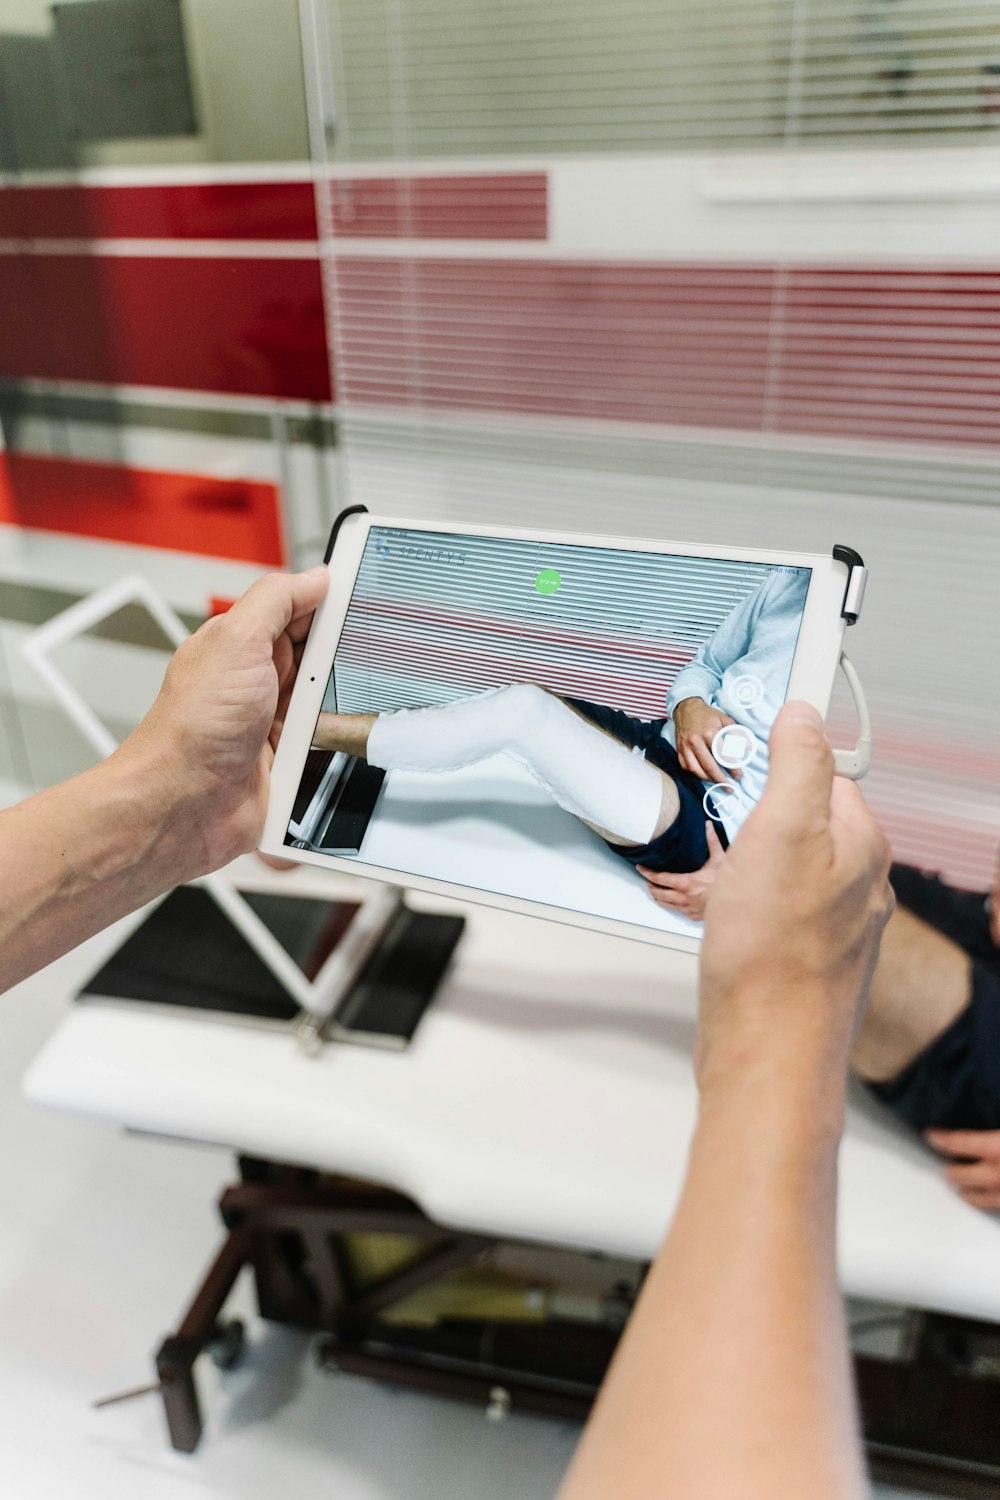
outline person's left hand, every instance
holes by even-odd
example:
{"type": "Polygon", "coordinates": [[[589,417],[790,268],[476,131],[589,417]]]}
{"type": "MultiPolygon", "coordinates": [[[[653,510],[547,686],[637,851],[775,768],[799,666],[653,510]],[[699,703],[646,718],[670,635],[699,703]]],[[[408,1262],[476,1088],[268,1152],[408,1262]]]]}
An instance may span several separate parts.
{"type": "Polygon", "coordinates": [[[152,790],[188,834],[192,875],[205,873],[254,848],[262,830],[268,797],[270,770],[302,649],[315,609],[327,591],[328,569],[321,567],[296,575],[273,573],[262,578],[224,614],[208,621],[178,648],[168,667],[160,693],[146,717],[116,754],[135,763],[137,785],[152,790]]]}
{"type": "Polygon", "coordinates": [[[1000,856],[998,856],[998,862],[992,890],[990,897],[990,931],[994,945],[1000,948],[1000,856]]]}
{"type": "Polygon", "coordinates": [[[951,1159],[946,1169],[946,1177],[958,1190],[961,1196],[974,1207],[985,1210],[1000,1210],[1000,1130],[942,1130],[932,1129],[925,1132],[925,1138],[932,1148],[951,1159]]]}
{"type": "Polygon", "coordinates": [[[674,911],[694,921],[702,921],[708,895],[718,875],[725,853],[712,821],[707,821],[706,828],[708,859],[698,871],[685,873],[655,872],[641,866],[635,867],[646,883],[648,893],[654,902],[666,909],[674,911]]]}

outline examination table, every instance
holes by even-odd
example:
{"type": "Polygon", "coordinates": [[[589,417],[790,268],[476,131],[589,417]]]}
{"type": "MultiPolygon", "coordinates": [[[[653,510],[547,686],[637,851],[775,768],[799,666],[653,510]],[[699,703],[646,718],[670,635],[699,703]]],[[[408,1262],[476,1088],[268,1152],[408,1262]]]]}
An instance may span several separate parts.
{"type": "MultiPolygon", "coordinates": [[[[502,1242],[649,1262],[677,1204],[696,1107],[690,1059],[694,1034],[696,962],[687,955],[483,908],[466,908],[466,928],[444,980],[409,1044],[401,1050],[332,1042],[306,1056],[289,1027],[257,1025],[97,997],[74,1006],[28,1072],[25,1091],[38,1104],[87,1115],[133,1131],[231,1147],[241,1160],[241,1178],[222,1199],[227,1238],[185,1321],[161,1348],[158,1366],[175,1447],[194,1448],[201,1428],[191,1370],[198,1352],[216,1335],[227,1291],[244,1263],[254,1267],[262,1313],[330,1334],[331,1361],[342,1367],[482,1399],[496,1415],[512,1404],[583,1416],[619,1330],[561,1322],[521,1330],[496,1324],[436,1342],[378,1333],[377,1316],[397,1297],[502,1242]],[[352,1294],[344,1278],[338,1235],[362,1229],[415,1236],[426,1248],[403,1268],[352,1294]]],[[[845,1294],[915,1310],[906,1357],[858,1357],[857,1369],[872,1464],[888,1477],[1000,1497],[1000,1339],[992,1349],[993,1325],[1000,1324],[1000,1222],[963,1204],[932,1155],[859,1092],[853,1093],[841,1159],[839,1259],[845,1294]]],[[[356,899],[363,882],[304,868],[280,877],[248,859],[237,870],[241,887],[327,901],[356,899]]],[[[408,905],[426,911],[459,910],[439,897],[409,893],[408,905]]],[[[109,953],[138,918],[106,937],[109,953]]]]}

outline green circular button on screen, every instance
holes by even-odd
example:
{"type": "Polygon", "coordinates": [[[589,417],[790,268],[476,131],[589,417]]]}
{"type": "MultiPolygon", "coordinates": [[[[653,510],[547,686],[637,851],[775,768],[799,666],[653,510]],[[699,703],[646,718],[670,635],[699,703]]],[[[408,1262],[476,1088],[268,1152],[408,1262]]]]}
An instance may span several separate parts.
{"type": "Polygon", "coordinates": [[[561,582],[561,575],[556,569],[544,569],[537,574],[535,581],[536,591],[542,595],[551,595],[559,589],[561,582]]]}

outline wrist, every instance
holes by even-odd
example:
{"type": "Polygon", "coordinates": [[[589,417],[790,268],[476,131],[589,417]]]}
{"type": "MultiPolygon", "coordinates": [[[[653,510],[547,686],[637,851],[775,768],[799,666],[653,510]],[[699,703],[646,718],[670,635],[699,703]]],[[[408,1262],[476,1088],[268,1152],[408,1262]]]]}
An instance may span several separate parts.
{"type": "Polygon", "coordinates": [[[675,720],[707,706],[704,699],[696,695],[689,695],[677,701],[672,711],[672,716],[675,720]]]}
{"type": "Polygon", "coordinates": [[[829,1016],[836,1003],[824,994],[809,1001],[801,995],[801,1014],[792,1022],[785,1016],[779,1028],[771,1024],[732,1030],[723,1037],[708,1038],[701,1051],[698,1069],[699,1120],[726,1122],[735,1118],[759,1128],[787,1134],[810,1152],[835,1147],[843,1130],[847,1085],[849,1035],[830,1030],[829,1016]]]}
{"type": "Polygon", "coordinates": [[[143,735],[140,728],[101,766],[112,801],[121,800],[137,822],[135,848],[136,859],[152,863],[163,888],[193,879],[209,868],[207,852],[208,816],[198,792],[177,772],[178,758],[143,735]]]}
{"type": "Polygon", "coordinates": [[[755,1160],[790,1173],[801,1172],[810,1176],[836,1160],[844,1123],[845,1090],[835,1099],[826,1091],[820,1098],[801,1089],[776,1087],[771,1079],[766,1086],[757,1087],[752,1081],[733,1084],[725,1090],[714,1088],[700,1093],[694,1142],[697,1150],[706,1149],[716,1154],[727,1149],[744,1160],[749,1151],[755,1160]]]}

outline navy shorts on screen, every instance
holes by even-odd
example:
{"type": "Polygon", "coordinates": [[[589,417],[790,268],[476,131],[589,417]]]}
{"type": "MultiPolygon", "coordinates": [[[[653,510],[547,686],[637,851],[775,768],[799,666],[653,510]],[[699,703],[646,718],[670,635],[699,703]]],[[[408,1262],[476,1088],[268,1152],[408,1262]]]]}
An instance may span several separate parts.
{"type": "Polygon", "coordinates": [[[928,1128],[987,1130],[1000,1129],[1000,951],[991,940],[985,894],[957,891],[933,875],[927,875],[910,867],[895,865],[890,877],[899,902],[962,947],[972,960],[970,1003],[951,1025],[891,1081],[867,1085],[872,1093],[914,1129],[922,1131],[928,1128]]]}
{"type": "MultiPolygon", "coordinates": [[[[706,815],[703,803],[705,788],[701,780],[681,767],[675,750],[661,732],[667,719],[643,720],[616,709],[573,698],[565,698],[566,702],[594,724],[628,746],[642,748],[647,761],[664,771],[675,782],[680,800],[680,811],[672,826],[649,844],[633,846],[606,845],[616,854],[634,866],[641,865],[657,872],[687,873],[700,869],[708,859],[708,848],[705,827],[706,815]]],[[[723,847],[729,844],[721,822],[716,829],[723,847]]]]}

